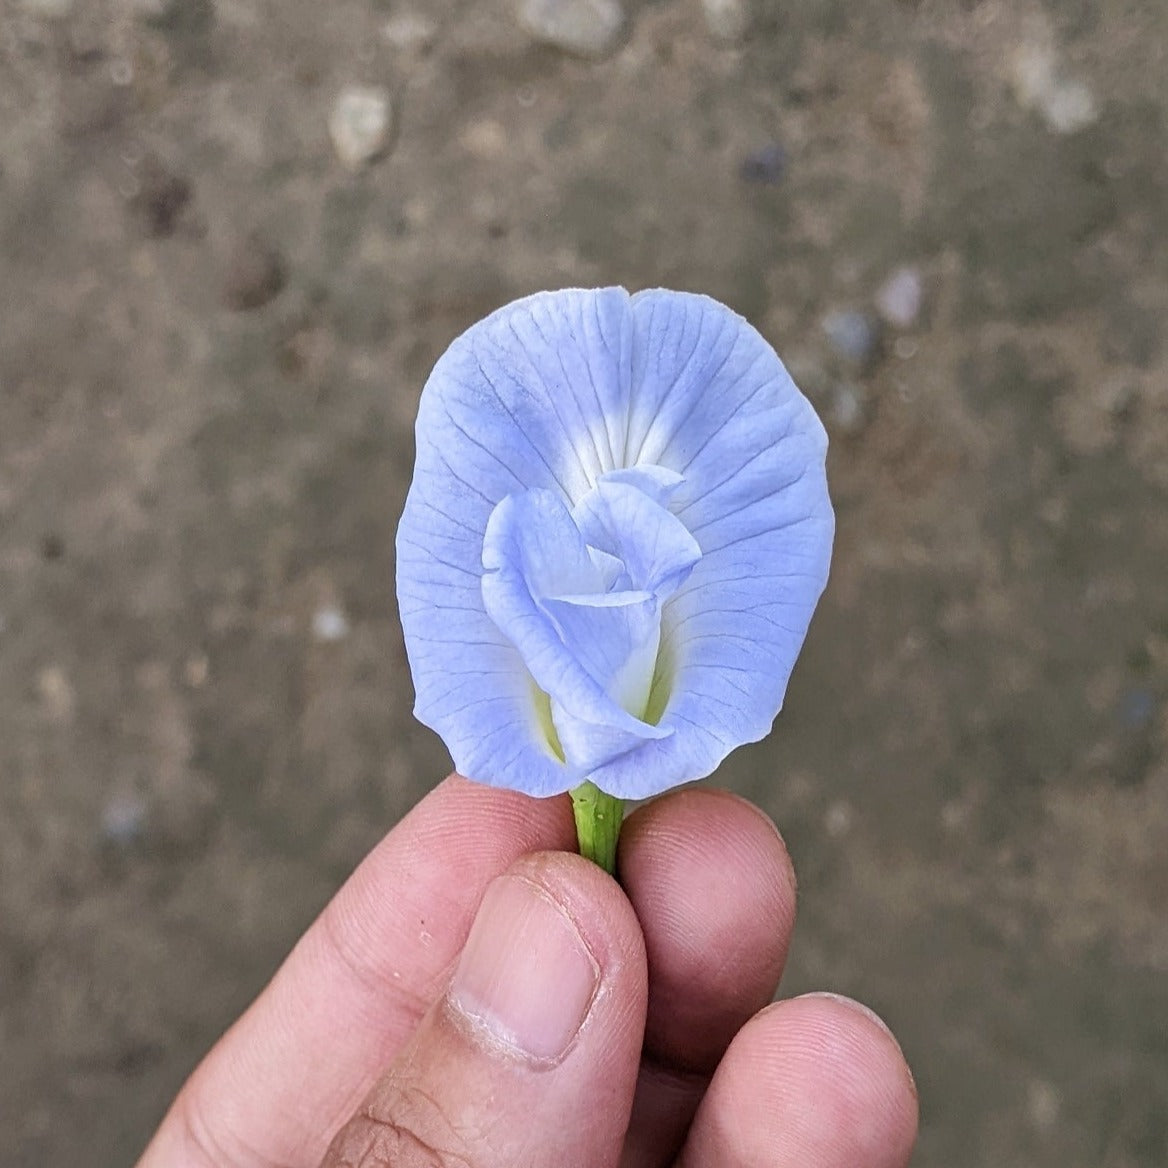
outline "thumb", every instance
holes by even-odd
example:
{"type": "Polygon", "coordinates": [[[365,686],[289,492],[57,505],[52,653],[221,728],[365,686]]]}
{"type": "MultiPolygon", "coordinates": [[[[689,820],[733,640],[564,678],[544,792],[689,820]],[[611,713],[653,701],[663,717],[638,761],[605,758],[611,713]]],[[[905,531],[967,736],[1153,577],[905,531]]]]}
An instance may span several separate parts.
{"type": "Polygon", "coordinates": [[[614,1168],[619,1160],[636,1081],[644,1028],[647,977],[644,942],[632,908],[617,884],[592,863],[562,852],[524,857],[489,885],[447,990],[352,1119],[339,1131],[325,1158],[324,1167],[465,1168],[614,1168]]]}

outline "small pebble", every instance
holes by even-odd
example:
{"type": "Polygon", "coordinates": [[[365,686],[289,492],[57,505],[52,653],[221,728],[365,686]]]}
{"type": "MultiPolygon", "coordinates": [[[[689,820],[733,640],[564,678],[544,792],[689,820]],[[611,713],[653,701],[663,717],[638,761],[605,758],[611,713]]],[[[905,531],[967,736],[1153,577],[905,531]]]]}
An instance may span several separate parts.
{"type": "Polygon", "coordinates": [[[353,170],[359,170],[383,154],[388,147],[392,126],[393,109],[389,92],[382,87],[351,85],[345,87],[338,96],[329,118],[328,128],[336,154],[343,164],[353,170]]]}
{"type": "Polygon", "coordinates": [[[518,23],[536,40],[569,53],[588,58],[601,58],[616,47],[625,26],[625,13],[619,0],[519,0],[517,11],[518,23]]]}
{"type": "Polygon", "coordinates": [[[508,145],[507,131],[504,125],[495,119],[485,118],[470,122],[459,136],[459,143],[473,156],[485,160],[493,159],[501,155],[508,145]]]}
{"type": "Polygon", "coordinates": [[[172,14],[179,0],[130,0],[129,6],[134,16],[149,22],[165,22],[172,14]]]}
{"type": "Polygon", "coordinates": [[[839,839],[847,835],[851,830],[854,819],[854,813],[850,804],[843,800],[837,800],[830,805],[824,816],[824,828],[830,838],[839,839]]]}
{"type": "Polygon", "coordinates": [[[209,675],[209,658],[204,654],[199,653],[189,657],[184,664],[183,675],[186,684],[193,688],[199,688],[206,683],[209,675]]]}
{"type": "Polygon", "coordinates": [[[348,636],[350,629],[348,619],[342,611],[334,605],[324,605],[314,612],[312,620],[312,632],[316,640],[327,643],[334,643],[342,640],[348,636]]]}
{"type": "Polygon", "coordinates": [[[222,288],[222,300],[225,306],[236,311],[247,311],[261,307],[275,298],[283,288],[286,278],[283,262],[278,252],[259,234],[254,233],[241,239],[237,244],[231,257],[222,288]]]}
{"type": "Polygon", "coordinates": [[[213,27],[216,13],[214,0],[130,0],[129,6],[134,16],[142,22],[169,33],[191,36],[206,35],[213,27]]]}
{"type": "Polygon", "coordinates": [[[750,0],[702,0],[703,13],[709,31],[715,40],[728,45],[737,43],[743,40],[749,32],[752,21],[750,0]]]}
{"type": "Polygon", "coordinates": [[[134,79],[134,66],[130,60],[120,57],[116,57],[109,63],[109,77],[114,85],[123,88],[130,86],[134,79]]]}
{"type": "Polygon", "coordinates": [[[1027,1087],[1027,1109],[1031,1123],[1039,1132],[1046,1133],[1053,1132],[1057,1128],[1061,1107],[1061,1101],[1059,1093],[1053,1085],[1043,1080],[1034,1080],[1027,1087]]]}
{"type": "Polygon", "coordinates": [[[783,146],[777,143],[772,143],[749,154],[743,159],[740,168],[740,177],[744,182],[767,186],[779,185],[786,172],[788,158],[787,153],[783,146]]]}
{"type": "Polygon", "coordinates": [[[437,38],[438,26],[432,19],[418,12],[405,11],[391,16],[382,27],[382,39],[394,49],[405,52],[418,52],[428,49],[437,38]]]}
{"type": "Polygon", "coordinates": [[[1023,108],[1035,110],[1041,115],[1051,130],[1061,135],[1071,134],[1092,124],[1098,119],[1098,108],[1090,88],[1083,82],[1063,75],[1060,64],[1052,47],[1041,42],[1021,45],[1011,60],[1011,79],[1016,98],[1023,108]]]}
{"type": "Polygon", "coordinates": [[[66,673],[61,667],[53,665],[44,667],[37,675],[37,690],[46,714],[55,722],[64,723],[71,720],[75,706],[75,691],[66,673]]]}
{"type": "Polygon", "coordinates": [[[971,816],[971,808],[968,802],[958,799],[947,802],[943,805],[940,816],[942,827],[947,831],[953,832],[966,830],[971,816]]]}
{"type": "Polygon", "coordinates": [[[876,308],[885,322],[899,329],[910,329],[916,322],[920,313],[923,296],[923,289],[920,274],[915,268],[905,266],[894,271],[876,293],[876,308]]]}
{"type": "Polygon", "coordinates": [[[837,431],[848,436],[858,434],[864,427],[867,421],[867,404],[865,396],[859,387],[851,383],[842,383],[833,388],[829,408],[829,420],[837,431]]]}
{"type": "Polygon", "coordinates": [[[1128,728],[1140,728],[1148,723],[1155,712],[1155,698],[1151,691],[1143,688],[1137,688],[1128,691],[1121,700],[1119,708],[1120,721],[1128,728]]]}
{"type": "Polygon", "coordinates": [[[138,795],[123,795],[113,796],[105,806],[101,815],[101,831],[104,839],[119,847],[130,847],[140,839],[145,829],[147,820],[147,808],[145,803],[138,795]]]}
{"type": "Polygon", "coordinates": [[[74,7],[74,0],[24,0],[23,7],[25,12],[35,18],[47,20],[62,20],[71,15],[74,7]]]}
{"type": "Polygon", "coordinates": [[[835,354],[855,366],[864,366],[871,360],[876,351],[879,339],[877,323],[865,313],[853,310],[834,310],[825,315],[821,323],[822,330],[830,346],[835,354]]]}
{"type": "Polygon", "coordinates": [[[192,196],[192,185],[184,176],[174,173],[157,158],[151,155],[145,158],[136,171],[137,182],[132,189],[130,200],[131,210],[140,220],[148,236],[163,238],[173,234],[192,196]]]}

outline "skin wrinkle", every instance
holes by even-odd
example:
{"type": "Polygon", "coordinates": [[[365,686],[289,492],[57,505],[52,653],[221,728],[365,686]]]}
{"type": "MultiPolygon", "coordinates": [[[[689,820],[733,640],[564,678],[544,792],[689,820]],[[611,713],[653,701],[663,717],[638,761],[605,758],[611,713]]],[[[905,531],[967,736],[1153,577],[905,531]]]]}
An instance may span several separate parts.
{"type": "Polygon", "coordinates": [[[228,1156],[220,1143],[219,1137],[214,1136],[215,1126],[204,1121],[201,1112],[198,1092],[184,1091],[179,1098],[179,1125],[185,1137],[183,1143],[192,1150],[206,1168],[249,1168],[256,1165],[269,1168],[271,1162],[251,1153],[244,1159],[228,1156]]]}
{"type": "Polygon", "coordinates": [[[439,1147],[398,1121],[379,1117],[366,1111],[352,1120],[340,1134],[335,1145],[336,1150],[326,1157],[325,1168],[473,1168],[471,1159],[452,1148],[439,1147]]]}

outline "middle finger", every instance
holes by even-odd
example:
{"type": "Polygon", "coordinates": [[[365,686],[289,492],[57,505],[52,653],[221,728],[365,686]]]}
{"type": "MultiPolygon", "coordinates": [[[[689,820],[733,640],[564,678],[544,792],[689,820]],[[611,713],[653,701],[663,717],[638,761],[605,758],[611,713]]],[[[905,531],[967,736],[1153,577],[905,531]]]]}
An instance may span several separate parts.
{"type": "Polygon", "coordinates": [[[630,815],[622,831],[619,859],[621,879],[644,930],[649,968],[649,1002],[643,1061],[621,1168],[651,1168],[673,1162],[714,1069],[740,1027],[772,999],[782,972],[795,915],[795,878],[783,841],[773,823],[755,806],[729,792],[691,787],[656,800],[630,815]]]}

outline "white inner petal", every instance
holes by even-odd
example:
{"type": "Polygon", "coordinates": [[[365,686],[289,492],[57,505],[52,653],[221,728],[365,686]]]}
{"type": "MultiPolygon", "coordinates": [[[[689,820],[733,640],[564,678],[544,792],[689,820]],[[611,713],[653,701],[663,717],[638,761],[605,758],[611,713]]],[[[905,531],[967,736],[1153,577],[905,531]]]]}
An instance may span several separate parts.
{"type": "Polygon", "coordinates": [[[510,496],[494,510],[484,544],[483,594],[488,613],[513,643],[550,701],[552,716],[568,763],[588,770],[644,739],[662,733],[644,723],[660,650],[662,607],[702,557],[697,542],[666,506],[682,476],[652,465],[605,474],[570,513],[553,492],[537,489],[510,496]]]}

